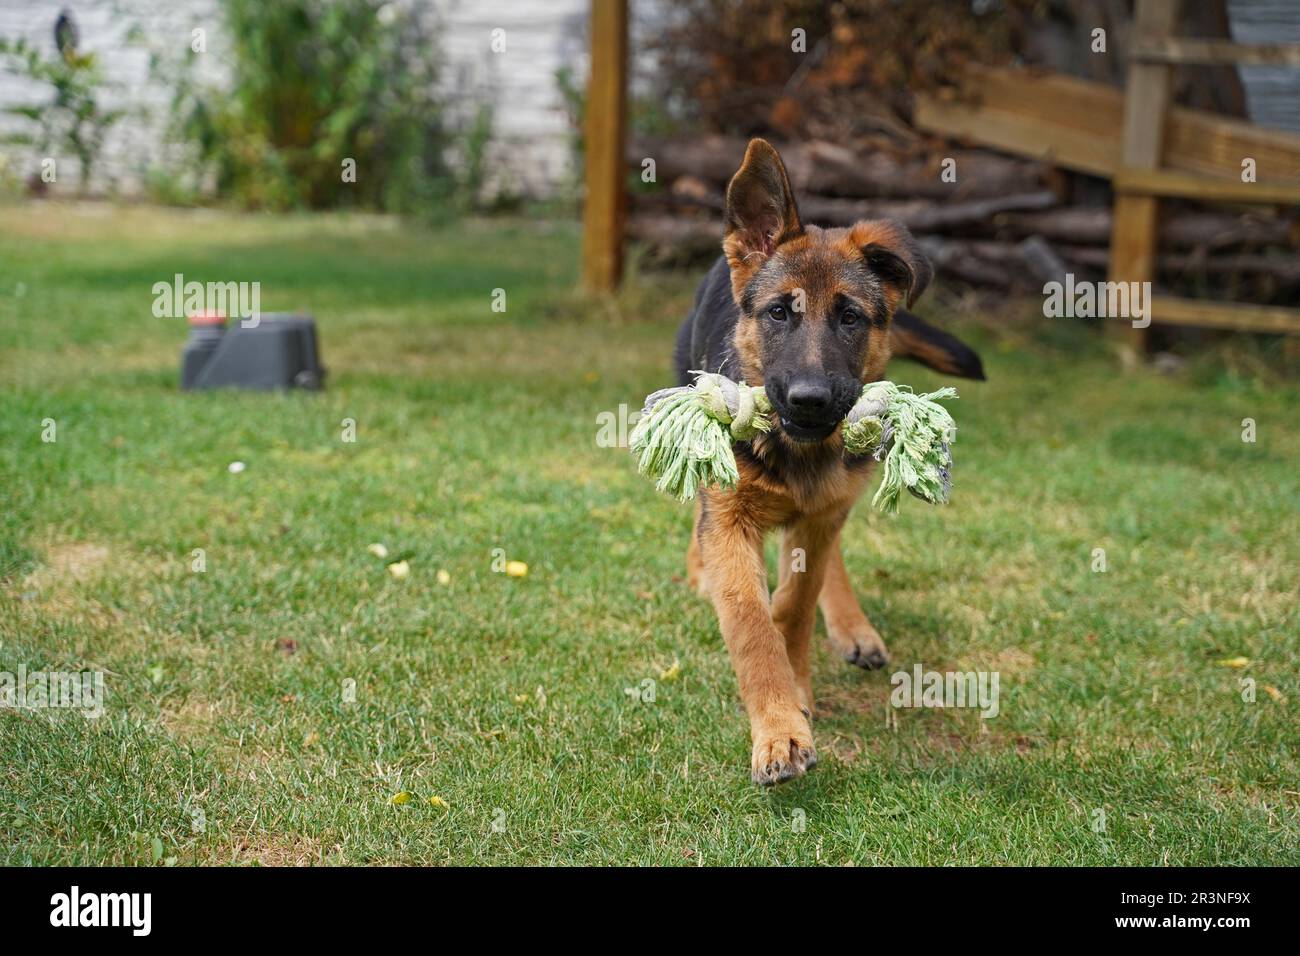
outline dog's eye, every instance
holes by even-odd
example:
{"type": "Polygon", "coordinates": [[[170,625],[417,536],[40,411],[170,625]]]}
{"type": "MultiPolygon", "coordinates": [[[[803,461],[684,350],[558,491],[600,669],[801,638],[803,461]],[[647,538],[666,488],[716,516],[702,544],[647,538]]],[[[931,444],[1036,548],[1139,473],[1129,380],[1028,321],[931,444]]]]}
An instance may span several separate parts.
{"type": "Polygon", "coordinates": [[[783,305],[777,304],[770,307],[767,314],[771,318],[776,321],[785,321],[787,318],[787,311],[783,305]]]}
{"type": "Polygon", "coordinates": [[[846,308],[841,315],[841,324],[847,326],[852,326],[858,323],[862,319],[862,315],[856,308],[846,308]]]}

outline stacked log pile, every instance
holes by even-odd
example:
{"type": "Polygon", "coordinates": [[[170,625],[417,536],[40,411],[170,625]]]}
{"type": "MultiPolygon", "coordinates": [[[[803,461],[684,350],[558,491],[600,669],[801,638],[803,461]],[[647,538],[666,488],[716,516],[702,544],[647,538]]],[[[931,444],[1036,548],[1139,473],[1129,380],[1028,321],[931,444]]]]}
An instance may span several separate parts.
{"type": "MultiPolygon", "coordinates": [[[[1034,291],[1069,272],[1079,278],[1100,279],[1106,277],[1111,233],[1111,200],[1107,181],[1043,160],[1017,158],[993,150],[957,148],[940,139],[916,133],[906,144],[886,143],[775,142],[787,166],[804,221],[825,226],[843,226],[861,219],[886,217],[900,220],[918,236],[942,276],[1004,291],[1034,291]]],[[[647,157],[655,160],[656,184],[633,193],[627,235],[647,247],[652,261],[669,264],[700,263],[719,254],[725,186],[746,151],[743,137],[714,135],[693,138],[633,140],[627,150],[628,169],[640,172],[647,157]]],[[[1202,206],[1189,202],[1168,202],[1161,226],[1160,279],[1172,285],[1210,281],[1270,295],[1300,285],[1300,219],[1285,208],[1202,206]]]]}

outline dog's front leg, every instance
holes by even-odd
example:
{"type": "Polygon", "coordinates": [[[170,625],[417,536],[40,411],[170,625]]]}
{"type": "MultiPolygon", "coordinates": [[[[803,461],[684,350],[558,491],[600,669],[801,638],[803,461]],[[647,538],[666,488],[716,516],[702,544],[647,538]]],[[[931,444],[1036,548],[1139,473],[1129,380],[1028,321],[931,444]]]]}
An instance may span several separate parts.
{"type": "Polygon", "coordinates": [[[814,629],[818,597],[823,588],[829,562],[834,552],[843,517],[805,517],[789,525],[783,533],[779,571],[779,585],[772,601],[772,620],[784,637],[787,654],[800,694],[802,706],[810,715],[813,708],[810,650],[811,636],[814,629]]]}
{"type": "Polygon", "coordinates": [[[785,637],[772,621],[762,551],[762,532],[724,507],[711,507],[699,537],[702,562],[722,632],[738,680],[739,690],[750,720],[752,742],[751,769],[754,782],[770,785],[801,774],[816,762],[811,730],[786,650],[785,637]]]}
{"type": "Polygon", "coordinates": [[[840,537],[837,533],[831,547],[819,602],[825,621],[829,641],[833,649],[847,661],[865,669],[877,669],[889,662],[889,654],[881,637],[864,613],[854,593],[852,583],[843,560],[840,537]]]}

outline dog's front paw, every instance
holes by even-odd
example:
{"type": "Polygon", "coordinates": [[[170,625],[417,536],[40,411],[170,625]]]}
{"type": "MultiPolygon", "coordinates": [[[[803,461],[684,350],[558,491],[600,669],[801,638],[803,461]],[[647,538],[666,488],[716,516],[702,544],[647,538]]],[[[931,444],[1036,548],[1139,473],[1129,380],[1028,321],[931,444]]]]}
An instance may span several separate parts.
{"type": "Polygon", "coordinates": [[[843,632],[831,631],[828,635],[830,643],[834,650],[848,662],[868,670],[880,669],[889,663],[889,654],[883,641],[879,634],[870,623],[864,622],[857,627],[843,632]]]}
{"type": "Polygon", "coordinates": [[[801,775],[816,764],[817,757],[807,719],[800,712],[797,718],[765,725],[763,729],[755,729],[751,764],[752,778],[755,783],[762,785],[773,785],[801,775]]]}

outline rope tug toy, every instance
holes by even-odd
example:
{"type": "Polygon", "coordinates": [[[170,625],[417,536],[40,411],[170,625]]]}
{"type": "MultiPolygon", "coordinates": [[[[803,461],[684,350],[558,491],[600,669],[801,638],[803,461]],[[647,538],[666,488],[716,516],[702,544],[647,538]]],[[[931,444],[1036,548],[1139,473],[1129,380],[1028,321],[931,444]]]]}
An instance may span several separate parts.
{"type": "MultiPolygon", "coordinates": [[[[694,498],[701,486],[717,485],[733,489],[739,478],[732,442],[748,441],[771,429],[772,406],[763,390],[713,373],[697,372],[694,385],[659,390],[648,396],[629,441],[641,472],[658,479],[655,487],[686,502],[694,498]]],[[[871,503],[885,513],[895,513],[903,489],[932,504],[946,503],[950,492],[951,445],[957,430],[950,413],[937,401],[958,397],[955,388],[947,387],[918,396],[909,387],[883,381],[866,384],[841,427],[845,452],[854,455],[870,455],[883,463],[882,482],[871,503]]]]}

